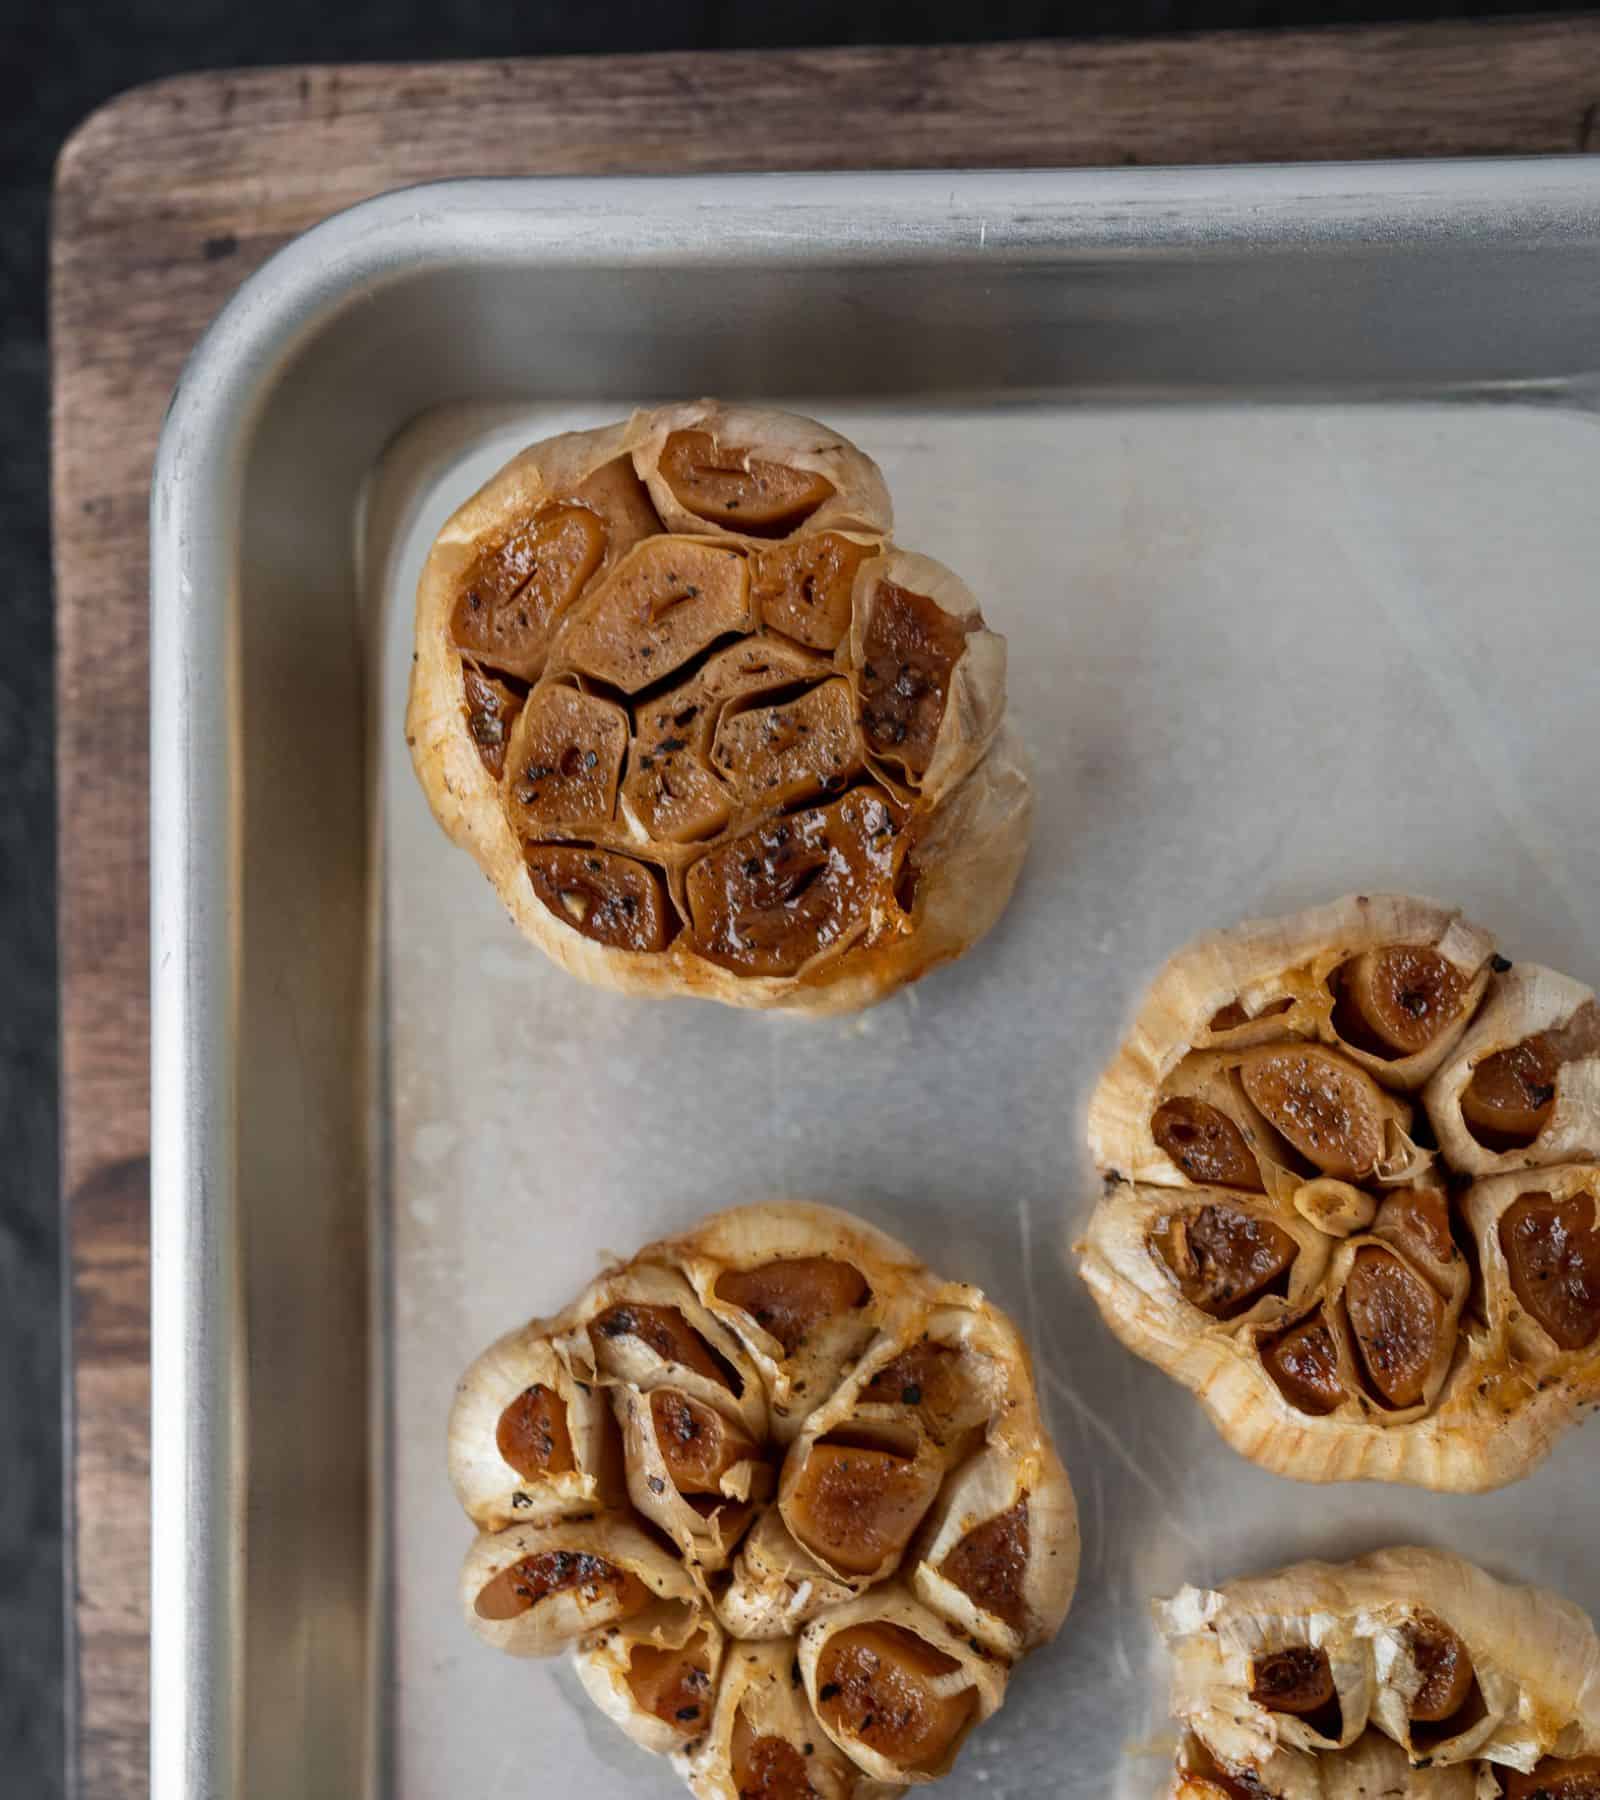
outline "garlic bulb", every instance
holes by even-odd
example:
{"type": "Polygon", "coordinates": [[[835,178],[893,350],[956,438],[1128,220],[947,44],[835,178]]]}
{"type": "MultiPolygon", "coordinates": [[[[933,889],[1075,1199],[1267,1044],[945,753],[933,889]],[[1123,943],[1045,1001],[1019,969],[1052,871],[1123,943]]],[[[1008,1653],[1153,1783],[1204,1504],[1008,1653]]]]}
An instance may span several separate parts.
{"type": "Polygon", "coordinates": [[[444,525],[420,580],[407,733],[418,775],[441,826],[478,861],[523,933],[574,975],[632,993],[701,995],[737,1005],[824,1014],[864,1006],[967,950],[999,917],[1021,868],[1032,804],[1026,775],[1005,719],[1005,648],[961,580],[941,565],[893,546],[890,498],[874,463],[841,437],[807,418],[705,402],[636,413],[626,424],[544,440],[516,457],[444,525]]]}
{"type": "Polygon", "coordinates": [[[467,1373],[451,1421],[450,1464],[458,1495],[483,1530],[462,1573],[463,1604],[477,1634],[518,1655],[546,1655],[571,1646],[585,1690],[637,1743],[671,1757],[691,1787],[709,1800],[806,1791],[847,1800],[925,1781],[949,1767],[969,1731],[999,1707],[1009,1666],[1059,1630],[1075,1587],[1079,1544],[1072,1490],[1041,1421],[1028,1354],[1013,1326],[973,1288],[939,1281],[904,1246],[832,1207],[786,1202],[721,1213],[605,1272],[564,1314],[502,1337],[467,1373]],[[888,1682],[897,1704],[879,1719],[869,1697],[888,1682]]]}
{"type": "Polygon", "coordinates": [[[1600,1010],[1576,982],[1499,958],[1488,935],[1441,906],[1403,896],[1361,896],[1205,938],[1168,963],[1090,1101],[1089,1142],[1109,1183],[1078,1252],[1083,1277],[1117,1337],[1194,1390],[1233,1447],[1274,1471],[1307,1480],[1387,1479],[1464,1492],[1496,1487],[1527,1473],[1600,1385],[1600,1194],[1600,1010]]]}
{"type": "Polygon", "coordinates": [[[1190,1800],[1413,1794],[1433,1800],[1530,1800],[1533,1792],[1584,1800],[1600,1790],[1600,1644],[1587,1617],[1556,1594],[1499,1582],[1460,1557],[1434,1550],[1394,1548],[1340,1566],[1310,1562],[1210,1591],[1190,1587],[1155,1607],[1156,1623],[1173,1657],[1172,1711],[1184,1728],[1173,1792],[1190,1800]]]}

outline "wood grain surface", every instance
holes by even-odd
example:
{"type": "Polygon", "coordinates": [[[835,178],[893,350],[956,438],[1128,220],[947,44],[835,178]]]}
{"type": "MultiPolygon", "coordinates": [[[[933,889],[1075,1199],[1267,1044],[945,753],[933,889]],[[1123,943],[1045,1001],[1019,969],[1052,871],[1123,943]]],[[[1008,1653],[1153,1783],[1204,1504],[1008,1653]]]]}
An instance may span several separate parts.
{"type": "Polygon", "coordinates": [[[181,78],[134,91],[88,119],[64,149],[57,172],[52,261],[64,1190],[69,1211],[73,1363],[69,1483],[75,1624],[74,1792],[120,1800],[147,1792],[148,1313],[147,486],[163,409],[187,350],[239,281],[292,235],[342,206],[405,183],[453,176],[968,165],[1041,166],[1600,151],[1600,18],[1144,41],[290,69],[181,78]]]}

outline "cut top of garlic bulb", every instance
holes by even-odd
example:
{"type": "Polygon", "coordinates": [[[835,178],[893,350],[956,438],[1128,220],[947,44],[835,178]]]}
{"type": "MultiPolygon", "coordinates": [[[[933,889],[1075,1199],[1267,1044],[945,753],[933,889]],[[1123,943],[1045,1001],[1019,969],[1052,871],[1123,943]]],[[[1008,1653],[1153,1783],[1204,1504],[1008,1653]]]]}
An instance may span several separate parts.
{"type": "Polygon", "coordinates": [[[951,1765],[968,1734],[999,1707],[1011,1665],[1060,1629],[1075,1585],[1079,1544],[1072,1490],[1040,1417],[1030,1360],[1014,1326],[975,1289],[937,1279],[906,1247],[838,1209],[795,1201],[720,1213],[606,1271],[563,1313],[502,1337],[466,1373],[451,1420],[450,1463],[458,1495],[480,1530],[462,1575],[463,1609],[478,1635],[516,1654],[545,1655],[571,1644],[588,1695],[642,1746],[670,1755],[695,1793],[717,1800],[770,1791],[854,1799],[932,1780],[951,1765]]]}
{"type": "Polygon", "coordinates": [[[1081,1247],[1081,1270],[1105,1317],[1122,1340],[1193,1388],[1234,1447],[1276,1471],[1309,1480],[1379,1478],[1463,1491],[1495,1487],[1528,1471],[1600,1384],[1600,1010],[1579,982],[1498,956],[1489,935],[1444,906],[1404,896],[1353,896],[1301,914],[1214,934],[1175,956],[1158,978],[1090,1102],[1089,1143],[1109,1183],[1081,1247]]]}
{"type": "Polygon", "coordinates": [[[818,1012],[861,1006],[961,952],[999,916],[1021,863],[1029,814],[1027,783],[1005,723],[1005,648],[955,574],[892,543],[890,499],[874,463],[815,420],[708,401],[635,414],[625,425],[553,438],[525,450],[450,519],[434,545],[419,586],[408,736],[418,774],[441,825],[478,860],[525,934],[576,975],[612,987],[818,1012]]]}
{"type": "Polygon", "coordinates": [[[1589,1800],[1600,1751],[1600,1641],[1586,1616],[1554,1593],[1498,1581],[1462,1558],[1441,1551],[1395,1548],[1343,1565],[1306,1563],[1213,1590],[1187,1588],[1155,1608],[1156,1622],[1172,1656],[1172,1711],[1185,1729],[1174,1793],[1278,1797],[1359,1792],[1362,1772],[1469,1800],[1544,1792],[1589,1800]]]}

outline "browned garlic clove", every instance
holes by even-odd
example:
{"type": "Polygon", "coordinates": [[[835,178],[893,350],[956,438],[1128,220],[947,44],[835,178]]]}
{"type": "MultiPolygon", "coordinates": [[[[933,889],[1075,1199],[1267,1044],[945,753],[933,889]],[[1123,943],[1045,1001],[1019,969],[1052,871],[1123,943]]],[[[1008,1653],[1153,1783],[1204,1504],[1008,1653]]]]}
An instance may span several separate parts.
{"type": "Polygon", "coordinates": [[[537,1321],[503,1336],[476,1360],[458,1385],[448,1430],[450,1476],[458,1500],[480,1528],[492,1531],[515,1522],[535,1522],[581,1509],[614,1504],[623,1487],[620,1447],[603,1395],[575,1380],[555,1344],[562,1323],[537,1321]]]}
{"type": "Polygon", "coordinates": [[[709,1729],[727,1642],[716,1622],[694,1608],[666,1601],[591,1635],[579,1644],[574,1661],[582,1684],[592,1701],[639,1745],[660,1755],[681,1752],[709,1729]]]}
{"type": "Polygon", "coordinates": [[[592,1632],[636,1618],[662,1601],[674,1603],[677,1618],[702,1606],[691,1579],[674,1556],[620,1514],[605,1512],[575,1519],[560,1519],[529,1527],[519,1526],[479,1537],[466,1558],[461,1580],[462,1602],[471,1626],[486,1641],[517,1656],[545,1656],[592,1632]]]}
{"type": "Polygon", "coordinates": [[[829,1737],[869,1774],[886,1781],[918,1786],[947,1772],[972,1728],[1000,1706],[1006,1682],[1006,1665],[951,1633],[936,1616],[901,1589],[888,1588],[875,1591],[813,1620],[800,1634],[799,1663],[807,1697],[829,1737]]]}
{"type": "Polygon", "coordinates": [[[796,1676],[796,1646],[788,1639],[778,1643],[738,1646],[730,1658],[717,1697],[715,1715],[704,1742],[682,1764],[693,1792],[705,1800],[855,1800],[867,1792],[861,1773],[824,1733],[796,1676]]]}
{"type": "Polygon", "coordinates": [[[1428,1084],[1424,1101],[1442,1149],[1455,1169],[1478,1178],[1521,1168],[1600,1158],[1600,1012],[1590,988],[1555,971],[1521,962],[1496,975],[1486,1003],[1450,1057],[1428,1084]]]}
{"type": "Polygon", "coordinates": [[[1600,1166],[1585,1164],[1542,1168],[1488,1178],[1471,1187],[1463,1207],[1481,1251],[1484,1307],[1493,1341],[1530,1371],[1533,1400],[1575,1406],[1600,1396],[1600,1166]]]}

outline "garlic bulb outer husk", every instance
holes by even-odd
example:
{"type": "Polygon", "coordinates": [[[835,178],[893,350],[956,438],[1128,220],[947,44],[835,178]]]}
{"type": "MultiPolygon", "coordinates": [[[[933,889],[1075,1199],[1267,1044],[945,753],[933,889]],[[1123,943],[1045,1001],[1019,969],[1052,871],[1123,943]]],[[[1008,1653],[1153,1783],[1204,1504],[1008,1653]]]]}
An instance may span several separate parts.
{"type": "MultiPolygon", "coordinates": [[[[728,1642],[713,1617],[677,1602],[663,1602],[640,1615],[592,1634],[575,1645],[572,1658],[580,1680],[591,1701],[635,1742],[655,1754],[678,1755],[687,1749],[683,1730],[642,1706],[630,1682],[632,1654],[642,1645],[657,1649],[682,1650],[699,1635],[705,1646],[708,1695],[715,1695],[728,1642]]],[[[709,1722],[709,1715],[694,1735],[699,1736],[709,1722]]]]}
{"type": "Polygon", "coordinates": [[[636,413],[623,429],[637,470],[665,527],[673,532],[739,539],[745,536],[737,527],[704,517],[683,505],[659,467],[668,437],[679,431],[707,432],[721,448],[745,452],[749,460],[772,461],[825,478],[835,491],[784,537],[833,529],[886,537],[893,527],[890,493],[875,463],[846,439],[820,422],[800,415],[704,399],[636,413]]]}
{"type": "Polygon", "coordinates": [[[1121,1047],[1091,1097],[1088,1127],[1090,1147],[1099,1168],[1132,1181],[1186,1186],[1186,1179],[1154,1142],[1149,1123],[1165,1080],[1191,1050],[1242,1050],[1291,1037],[1333,1045],[1387,1088],[1408,1091],[1420,1087],[1464,1032],[1493,951],[1493,940],[1453,909],[1407,895],[1353,895],[1285,917],[1249,922],[1201,937],[1169,960],[1152,985],[1121,1047]],[[1327,983],[1337,967],[1366,950],[1408,944],[1435,948],[1470,979],[1469,994],[1456,1020],[1418,1055],[1390,1060],[1372,1056],[1342,1038],[1332,1023],[1334,997],[1327,983]],[[1244,1025],[1212,1031],[1211,1019],[1236,1002],[1251,1016],[1244,1025]]]}
{"type": "Polygon", "coordinates": [[[770,1432],[777,1443],[788,1444],[798,1434],[811,1411],[836,1388],[840,1376],[859,1357],[887,1320],[907,1304],[919,1305],[928,1282],[925,1267],[906,1246],[838,1209],[815,1203],[783,1202],[732,1209],[712,1216],[684,1236],[649,1246],[639,1256],[678,1269],[691,1284],[702,1306],[738,1338],[761,1377],[770,1400],[770,1432]],[[716,1289],[721,1276],[799,1257],[832,1259],[858,1271],[870,1289],[863,1305],[821,1322],[792,1354],[746,1310],[718,1297],[716,1289]]]}
{"type": "Polygon", "coordinates": [[[1344,1707],[1347,1671],[1365,1668],[1365,1718],[1409,1746],[1409,1727],[1401,1716],[1419,1678],[1401,1634],[1406,1623],[1425,1616],[1440,1621],[1463,1640],[1482,1696],[1486,1717],[1454,1737],[1413,1752],[1438,1766],[1486,1760],[1527,1772],[1544,1756],[1579,1757],[1600,1750],[1600,1641],[1586,1616],[1566,1600],[1545,1590],[1502,1582],[1457,1555],[1432,1549],[1398,1548],[1371,1554],[1341,1566],[1312,1561],[1208,1591],[1190,1588],[1154,1608],[1157,1627],[1174,1655],[1173,1711],[1220,1760],[1242,1760],[1283,1739],[1285,1716],[1268,1713],[1248,1700],[1250,1652],[1279,1643],[1312,1643],[1326,1651],[1344,1707]]]}
{"type": "Polygon", "coordinates": [[[590,1285],[565,1316],[569,1326],[555,1342],[576,1379],[594,1386],[627,1385],[647,1395],[664,1386],[677,1389],[737,1422],[748,1435],[760,1442],[768,1433],[767,1407],[758,1373],[736,1336],[702,1304],[687,1280],[672,1268],[636,1261],[608,1272],[590,1285]],[[738,1391],[720,1380],[659,1354],[635,1333],[603,1330],[597,1322],[609,1309],[631,1305],[674,1310],[733,1372],[738,1391]]]}
{"type": "Polygon", "coordinates": [[[623,1491],[623,1474],[603,1394],[575,1380],[553,1341],[565,1329],[563,1320],[533,1321],[505,1334],[474,1360],[458,1385],[448,1426],[448,1462],[452,1486],[462,1507],[482,1530],[495,1531],[510,1523],[529,1523],[613,1504],[623,1491]],[[500,1452],[496,1434],[505,1408],[535,1385],[553,1391],[564,1406],[575,1468],[529,1481],[508,1464],[500,1452]]]}
{"type": "Polygon", "coordinates": [[[615,1585],[602,1580],[598,1595],[587,1598],[577,1586],[555,1590],[511,1618],[486,1618],[478,1609],[479,1597],[491,1581],[524,1559],[551,1554],[595,1558],[639,1582],[655,1602],[673,1602],[677,1606],[661,1609],[656,1623],[663,1642],[670,1642],[684,1615],[698,1617],[704,1610],[703,1598],[680,1562],[620,1513],[600,1513],[593,1516],[480,1534],[467,1553],[459,1585],[463,1610],[475,1634],[497,1649],[522,1657],[545,1657],[559,1652],[573,1642],[629,1616],[620,1605],[615,1585]]]}
{"type": "Polygon", "coordinates": [[[958,1637],[940,1617],[923,1605],[898,1581],[877,1587],[811,1621],[799,1634],[798,1660],[806,1695],[826,1735],[869,1776],[899,1786],[924,1785],[949,1771],[971,1731],[1000,1708],[1010,1671],[1004,1661],[958,1637]],[[818,1664],[830,1640],[846,1629],[863,1624],[881,1624],[906,1630],[957,1664],[957,1670],[943,1679],[951,1692],[971,1690],[976,1702],[972,1715],[932,1768],[911,1771],[875,1750],[862,1739],[832,1730],[820,1710],[818,1664]]]}
{"type": "Polygon", "coordinates": [[[1484,1007],[1449,1057],[1427,1084],[1423,1100],[1442,1151],[1455,1168],[1476,1178],[1527,1168],[1600,1159],[1600,1015],[1592,990],[1577,980],[1543,966],[1523,962],[1495,976],[1484,1007]],[[1562,1061],[1556,1077],[1552,1113],[1529,1145],[1501,1151],[1490,1150],[1473,1135],[1462,1116],[1461,1102],[1479,1063],[1538,1034],[1565,1033],[1577,1039],[1579,1052],[1562,1061]]]}

